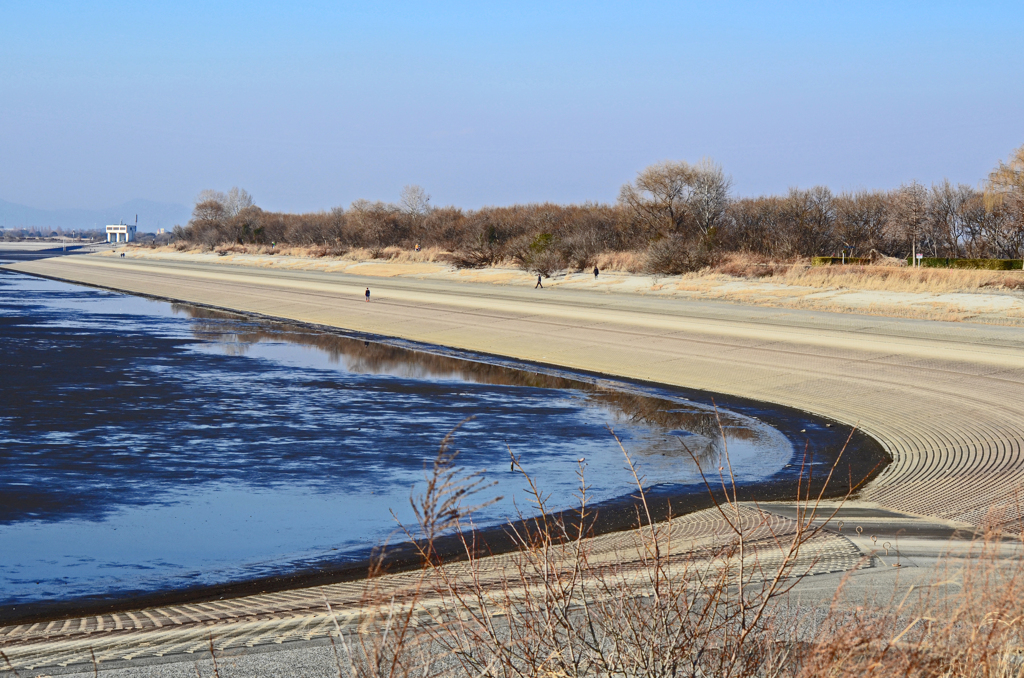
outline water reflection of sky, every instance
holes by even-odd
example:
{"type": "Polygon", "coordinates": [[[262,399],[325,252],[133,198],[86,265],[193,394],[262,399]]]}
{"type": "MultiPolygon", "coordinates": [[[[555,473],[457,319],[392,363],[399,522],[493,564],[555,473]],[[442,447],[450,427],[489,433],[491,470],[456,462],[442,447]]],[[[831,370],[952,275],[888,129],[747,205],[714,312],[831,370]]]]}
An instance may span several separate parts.
{"type": "MultiPolygon", "coordinates": [[[[632,490],[621,452],[605,427],[612,426],[637,460],[649,484],[687,484],[699,481],[695,466],[678,442],[681,436],[713,466],[722,450],[716,420],[705,408],[682,401],[672,402],[624,389],[407,350],[391,346],[2,272],[0,283],[0,605],[127,591],[218,583],[283,572],[326,557],[354,557],[395,533],[390,511],[411,524],[410,491],[436,453],[439,441],[457,424],[465,422],[453,438],[461,466],[498,483],[488,494],[505,498],[476,516],[479,524],[494,524],[511,516],[513,499],[524,505],[523,480],[509,471],[508,445],[550,496],[554,509],[569,506],[577,489],[577,460],[585,457],[588,492],[594,502],[627,494],[632,490]]],[[[793,448],[781,434],[754,419],[725,413],[730,456],[743,481],[770,476],[790,460],[793,448]]]]}

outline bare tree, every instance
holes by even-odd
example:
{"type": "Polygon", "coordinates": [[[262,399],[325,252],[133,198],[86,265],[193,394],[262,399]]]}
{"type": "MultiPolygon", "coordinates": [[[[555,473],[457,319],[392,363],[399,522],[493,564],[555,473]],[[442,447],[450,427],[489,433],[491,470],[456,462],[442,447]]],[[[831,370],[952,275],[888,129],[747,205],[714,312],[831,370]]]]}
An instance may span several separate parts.
{"type": "Polygon", "coordinates": [[[791,254],[813,256],[830,253],[836,244],[835,239],[836,213],[832,192],[826,187],[818,186],[807,190],[791,189],[783,203],[782,218],[784,227],[789,235],[789,250],[791,254]]]}
{"type": "Polygon", "coordinates": [[[720,166],[709,158],[703,158],[693,169],[692,187],[690,203],[697,229],[706,237],[711,235],[724,219],[729,201],[729,191],[731,187],[731,178],[727,177],[720,166]]]}
{"type": "Polygon", "coordinates": [[[1017,203],[1017,207],[1024,208],[1024,146],[1020,146],[1011,156],[1008,163],[1000,162],[997,168],[990,173],[986,193],[994,202],[1002,203],[1010,201],[1017,203]]]}
{"type": "Polygon", "coordinates": [[[890,194],[890,207],[886,222],[886,231],[893,239],[902,241],[910,245],[912,255],[916,253],[924,235],[928,224],[928,193],[926,188],[914,180],[910,184],[905,184],[890,194]]]}
{"type": "Polygon", "coordinates": [[[237,187],[232,187],[222,201],[225,207],[227,214],[232,217],[246,209],[254,206],[254,202],[252,196],[246,191],[237,187]]]}
{"type": "Polygon", "coordinates": [[[198,203],[194,207],[192,214],[192,221],[196,223],[202,223],[207,224],[221,222],[227,215],[223,203],[213,200],[206,200],[198,203]]]}
{"type": "Polygon", "coordinates": [[[652,230],[676,232],[682,231],[690,214],[690,201],[696,179],[697,169],[688,163],[666,161],[649,167],[641,171],[634,182],[625,184],[620,191],[619,202],[631,212],[635,219],[644,223],[652,230]]]}
{"type": "Polygon", "coordinates": [[[353,227],[356,232],[354,236],[362,245],[377,249],[400,244],[409,232],[407,220],[396,205],[379,201],[371,202],[364,200],[358,200],[353,202],[347,214],[348,221],[353,227]]]}
{"type": "Polygon", "coordinates": [[[224,206],[227,202],[227,195],[223,192],[212,189],[203,189],[197,196],[195,200],[195,204],[198,205],[201,203],[216,202],[224,206]]]}
{"type": "Polygon", "coordinates": [[[836,238],[842,245],[852,248],[852,253],[863,256],[869,254],[871,250],[886,252],[892,251],[885,230],[888,196],[882,191],[860,191],[854,194],[842,194],[835,198],[836,220],[836,238]]]}
{"type": "Polygon", "coordinates": [[[206,248],[212,248],[224,241],[226,238],[223,232],[227,217],[223,200],[224,194],[214,191],[202,191],[197,198],[189,225],[189,239],[195,241],[206,248]]]}
{"type": "Polygon", "coordinates": [[[986,205],[990,210],[1002,212],[1010,223],[1006,229],[1009,242],[1014,240],[1018,243],[1016,251],[1019,256],[1024,253],[1024,146],[1020,146],[1011,156],[1007,163],[1000,162],[997,168],[991,172],[985,190],[986,205]]]}
{"type": "Polygon", "coordinates": [[[429,203],[430,197],[423,188],[417,185],[408,185],[402,188],[399,204],[402,211],[409,215],[421,216],[426,214],[430,209],[429,203]]]}
{"type": "Polygon", "coordinates": [[[930,239],[935,243],[937,252],[941,247],[950,257],[961,257],[966,249],[971,249],[969,237],[972,233],[972,212],[968,209],[976,192],[971,187],[962,184],[954,186],[947,180],[932,187],[929,209],[929,221],[930,239]]]}
{"type": "Polygon", "coordinates": [[[788,253],[788,236],[782,226],[783,200],[774,196],[762,196],[757,198],[748,198],[737,200],[730,205],[731,242],[729,243],[733,249],[748,251],[767,256],[782,256],[788,253]]]}
{"type": "Polygon", "coordinates": [[[664,162],[650,166],[639,173],[635,182],[624,185],[620,191],[619,202],[637,219],[655,231],[691,235],[695,232],[706,239],[726,216],[731,182],[719,166],[707,157],[694,165],[684,162],[664,162]]]}
{"type": "Polygon", "coordinates": [[[437,245],[450,251],[454,251],[464,244],[465,234],[464,229],[465,215],[461,209],[453,207],[446,207],[442,208],[433,208],[424,220],[422,236],[425,242],[437,245]]]}

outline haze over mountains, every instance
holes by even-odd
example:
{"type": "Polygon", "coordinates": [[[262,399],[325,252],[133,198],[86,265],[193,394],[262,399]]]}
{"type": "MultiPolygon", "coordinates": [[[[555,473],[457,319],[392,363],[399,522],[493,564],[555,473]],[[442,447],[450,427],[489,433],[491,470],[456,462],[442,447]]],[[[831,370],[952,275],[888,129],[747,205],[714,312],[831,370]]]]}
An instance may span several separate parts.
{"type": "Polygon", "coordinates": [[[34,228],[93,229],[120,222],[133,223],[137,214],[139,232],[155,232],[161,228],[169,230],[176,224],[185,225],[190,217],[191,209],[181,204],[163,203],[142,199],[135,199],[112,207],[100,209],[74,209],[45,210],[0,200],[0,229],[34,228]]]}

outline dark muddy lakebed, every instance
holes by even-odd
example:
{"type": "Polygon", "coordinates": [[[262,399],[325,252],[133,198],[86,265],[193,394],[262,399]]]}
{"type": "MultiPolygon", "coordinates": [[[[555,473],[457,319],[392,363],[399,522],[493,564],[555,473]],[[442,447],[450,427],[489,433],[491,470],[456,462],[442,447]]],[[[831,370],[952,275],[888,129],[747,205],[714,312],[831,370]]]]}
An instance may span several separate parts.
{"type": "MultiPolygon", "coordinates": [[[[638,464],[654,496],[706,495],[697,467],[681,443],[693,450],[706,468],[718,467],[724,447],[709,395],[614,380],[400,342],[255,319],[0,271],[0,619],[13,619],[53,610],[207,590],[249,581],[341,569],[364,560],[376,544],[403,541],[391,513],[408,526],[414,522],[408,499],[445,435],[462,422],[453,438],[461,467],[497,483],[480,498],[505,497],[474,516],[480,528],[500,525],[528,506],[523,477],[510,471],[509,448],[549,495],[553,510],[573,506],[582,458],[590,501],[610,505],[636,491],[611,427],[638,464]]],[[[790,486],[809,439],[821,464],[829,463],[849,432],[810,415],[734,399],[718,399],[731,463],[745,488],[790,486]]],[[[860,456],[881,454],[863,435],[858,441],[860,456]]]]}

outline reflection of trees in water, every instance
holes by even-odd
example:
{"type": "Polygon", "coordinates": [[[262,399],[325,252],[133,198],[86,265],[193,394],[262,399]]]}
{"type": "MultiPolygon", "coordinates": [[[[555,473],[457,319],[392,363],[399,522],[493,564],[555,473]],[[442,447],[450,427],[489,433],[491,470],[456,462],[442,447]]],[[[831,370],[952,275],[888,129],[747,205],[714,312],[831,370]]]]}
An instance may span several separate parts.
{"type": "MultiPolygon", "coordinates": [[[[181,304],[173,304],[172,309],[194,319],[191,330],[198,337],[223,343],[226,351],[235,355],[245,354],[248,346],[262,341],[283,342],[319,349],[354,373],[383,374],[423,379],[455,378],[476,383],[577,391],[585,393],[593,404],[605,406],[632,422],[638,422],[670,431],[680,430],[690,433],[682,440],[702,464],[714,462],[724,453],[723,432],[731,439],[754,440],[759,434],[729,412],[714,413],[697,406],[608,388],[597,384],[556,376],[359,340],[282,323],[271,325],[249,320],[237,315],[181,304]]],[[[682,446],[677,444],[672,451],[688,457],[682,446]]],[[[665,453],[663,445],[650,452],[665,453]]]]}

